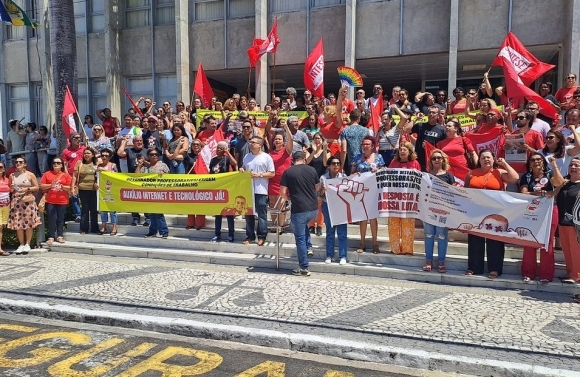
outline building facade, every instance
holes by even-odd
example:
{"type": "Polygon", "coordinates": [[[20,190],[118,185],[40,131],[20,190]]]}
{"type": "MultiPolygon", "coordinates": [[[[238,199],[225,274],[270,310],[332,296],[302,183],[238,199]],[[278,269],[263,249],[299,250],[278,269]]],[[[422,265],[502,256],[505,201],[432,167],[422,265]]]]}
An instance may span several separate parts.
{"type": "MultiPolygon", "coordinates": [[[[339,88],[336,68],[341,65],[355,67],[363,76],[367,90],[376,82],[382,83],[386,93],[396,84],[411,90],[451,89],[456,86],[477,86],[509,30],[513,31],[535,56],[558,66],[544,77],[559,88],[567,72],[579,73],[580,65],[580,0],[204,0],[74,0],[78,63],[78,105],[81,116],[88,114],[95,116],[95,109],[110,107],[114,116],[120,117],[130,106],[119,88],[123,85],[133,97],[150,96],[159,103],[167,99],[173,104],[179,99],[189,102],[197,65],[201,62],[216,92],[223,96],[250,90],[260,103],[267,103],[271,93],[292,86],[302,91],[303,61],[319,39],[323,39],[326,65],[325,84],[327,93],[339,88]],[[265,38],[275,18],[278,18],[278,34],[281,41],[276,54],[263,57],[260,66],[250,72],[246,50],[255,36],[265,38]]],[[[48,34],[48,0],[13,0],[43,26],[37,29],[2,24],[0,31],[0,117],[3,136],[7,133],[8,119],[23,119],[50,126],[54,123],[53,97],[50,82],[50,46],[48,34]]],[[[493,83],[501,82],[501,69],[493,68],[490,74],[493,83]]]]}

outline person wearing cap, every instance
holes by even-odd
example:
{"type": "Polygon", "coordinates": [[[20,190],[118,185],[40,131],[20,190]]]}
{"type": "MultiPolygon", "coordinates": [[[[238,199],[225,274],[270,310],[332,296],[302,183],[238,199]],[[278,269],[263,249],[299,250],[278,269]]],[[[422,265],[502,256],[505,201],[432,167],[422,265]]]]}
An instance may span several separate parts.
{"type": "Polygon", "coordinates": [[[142,128],[142,135],[144,143],[144,148],[148,150],[155,149],[161,156],[163,145],[163,139],[165,135],[157,129],[158,118],[154,116],[148,116],[147,119],[147,128],[142,128]]]}
{"type": "Polygon", "coordinates": [[[308,225],[311,220],[315,218],[318,210],[318,203],[319,177],[316,171],[313,167],[306,164],[306,153],[302,151],[293,152],[292,159],[294,165],[289,168],[283,173],[280,184],[280,194],[283,199],[291,201],[291,217],[292,227],[295,238],[299,263],[299,268],[293,271],[293,274],[299,276],[310,276],[309,268],[308,255],[313,255],[310,234],[308,230],[308,225]]]}
{"type": "Polygon", "coordinates": [[[258,219],[258,226],[256,230],[256,220],[254,216],[246,216],[246,238],[242,243],[246,245],[255,241],[257,235],[258,240],[257,245],[263,247],[268,233],[267,221],[268,199],[268,185],[269,179],[275,177],[275,170],[274,163],[271,156],[263,151],[264,139],[255,135],[249,142],[250,146],[250,152],[243,159],[242,167],[238,170],[241,172],[247,171],[251,172],[254,195],[254,205],[258,219]]]}
{"type": "MultiPolygon", "coordinates": [[[[62,152],[61,156],[64,163],[65,169],[66,172],[72,175],[74,170],[75,165],[82,160],[84,151],[86,147],[81,145],[81,136],[78,132],[74,132],[70,134],[69,139],[70,143],[62,152]]],[[[81,209],[79,201],[78,193],[74,194],[70,197],[70,201],[75,219],[76,223],[81,221],[81,209]]]]}

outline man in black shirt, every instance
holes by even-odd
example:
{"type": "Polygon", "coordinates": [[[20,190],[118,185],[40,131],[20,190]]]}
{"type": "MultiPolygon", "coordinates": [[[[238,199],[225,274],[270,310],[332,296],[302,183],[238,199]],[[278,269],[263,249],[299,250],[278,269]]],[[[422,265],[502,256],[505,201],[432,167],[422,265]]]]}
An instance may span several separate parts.
{"type": "MultiPolygon", "coordinates": [[[[133,136],[133,147],[127,148],[128,137],[122,140],[117,154],[122,158],[127,158],[128,173],[136,173],[137,160],[143,157],[145,166],[149,166],[148,149],[144,147],[143,136],[133,136]]],[[[140,221],[140,213],[132,213],[132,226],[137,226],[140,221]]],[[[145,221],[142,226],[149,226],[150,224],[149,214],[145,213],[145,221]]]]}
{"type": "Polygon", "coordinates": [[[422,171],[426,171],[425,149],[423,143],[428,142],[434,146],[440,141],[445,138],[445,129],[443,125],[439,124],[439,108],[436,106],[430,106],[427,115],[429,120],[425,123],[421,123],[413,124],[412,122],[404,128],[406,133],[413,133],[417,134],[417,139],[415,145],[415,151],[422,169],[422,171]]]}
{"type": "Polygon", "coordinates": [[[293,271],[293,275],[304,276],[310,276],[309,268],[307,256],[313,256],[310,234],[308,230],[308,223],[315,218],[317,214],[318,204],[318,197],[317,193],[319,184],[319,177],[314,168],[306,164],[306,154],[302,151],[293,152],[293,161],[294,165],[289,168],[283,173],[280,184],[280,194],[283,199],[291,201],[291,219],[293,231],[295,237],[299,262],[299,268],[293,271]]]}

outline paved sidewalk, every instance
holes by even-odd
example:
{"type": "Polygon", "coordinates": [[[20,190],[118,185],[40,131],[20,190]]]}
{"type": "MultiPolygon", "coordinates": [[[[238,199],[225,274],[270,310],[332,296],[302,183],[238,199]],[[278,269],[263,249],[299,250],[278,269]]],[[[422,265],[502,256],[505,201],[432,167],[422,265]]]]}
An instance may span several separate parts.
{"type": "Polygon", "coordinates": [[[314,274],[309,277],[299,277],[267,271],[248,270],[244,268],[189,263],[49,253],[43,255],[2,259],[0,266],[0,298],[26,300],[37,303],[64,304],[79,308],[117,311],[126,313],[151,314],[157,310],[175,318],[205,318],[206,322],[232,324],[290,332],[303,331],[307,334],[334,335],[355,341],[367,341],[372,338],[374,343],[387,336],[412,341],[428,341],[432,351],[447,352],[455,347],[469,347],[472,357],[491,357],[491,350],[505,352],[508,361],[549,366],[578,371],[580,367],[580,305],[573,303],[569,296],[527,291],[515,291],[449,286],[385,279],[329,274],[314,274]],[[509,351],[521,355],[526,360],[510,359],[509,351]],[[210,318],[224,317],[217,321],[210,318]]]}

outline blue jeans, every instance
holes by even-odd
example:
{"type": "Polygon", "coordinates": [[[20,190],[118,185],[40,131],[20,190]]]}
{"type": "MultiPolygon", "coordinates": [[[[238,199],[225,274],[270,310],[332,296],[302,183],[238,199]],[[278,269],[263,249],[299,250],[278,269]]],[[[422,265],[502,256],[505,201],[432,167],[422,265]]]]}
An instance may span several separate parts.
{"type": "MultiPolygon", "coordinates": [[[[215,216],[215,236],[219,238],[221,238],[221,234],[222,220],[223,216],[219,215],[215,216]]],[[[231,237],[233,240],[234,234],[234,216],[225,216],[228,224],[228,237],[231,237]]]]}
{"type": "Polygon", "coordinates": [[[334,255],[335,241],[335,233],[337,234],[338,238],[339,258],[347,258],[347,224],[343,224],[335,226],[331,226],[331,222],[327,203],[323,202],[321,207],[326,227],[326,256],[331,259],[334,255]]]}
{"type": "Polygon", "coordinates": [[[178,161],[174,160],[169,162],[170,173],[175,174],[185,174],[185,166],[183,161],[178,161]]]}
{"type": "Polygon", "coordinates": [[[164,215],[165,214],[150,214],[150,219],[149,234],[153,235],[157,234],[158,231],[161,236],[169,234],[168,233],[168,229],[164,215]]]}
{"type": "Polygon", "coordinates": [[[70,203],[72,207],[72,210],[75,217],[80,217],[81,215],[81,209],[78,195],[74,195],[70,197],[70,203]]]}
{"type": "Polygon", "coordinates": [[[117,224],[117,212],[115,211],[102,211],[100,212],[101,222],[104,223],[108,223],[109,215],[110,213],[110,219],[111,219],[110,223],[113,224],[117,224]]]}
{"type": "Polygon", "coordinates": [[[268,199],[268,195],[256,194],[254,196],[254,203],[256,210],[256,214],[258,218],[258,222],[257,233],[255,223],[256,221],[255,216],[246,216],[246,234],[247,238],[251,240],[256,240],[256,234],[258,239],[266,239],[268,232],[267,221],[268,199]]]}
{"type": "Polygon", "coordinates": [[[58,205],[54,204],[46,203],[46,210],[48,217],[48,238],[55,238],[55,233],[57,238],[59,237],[63,237],[63,233],[64,221],[67,205],[58,205]]]}
{"type": "Polygon", "coordinates": [[[316,208],[315,210],[291,214],[291,219],[292,227],[296,242],[298,260],[301,269],[308,269],[309,265],[307,257],[307,250],[312,247],[310,232],[308,230],[308,225],[316,216],[318,211],[316,208]]]}
{"type": "Polygon", "coordinates": [[[446,255],[448,243],[448,228],[436,226],[425,222],[423,223],[425,239],[424,242],[425,248],[426,260],[433,261],[434,245],[435,239],[437,239],[438,247],[438,263],[444,263],[446,255]]]}

